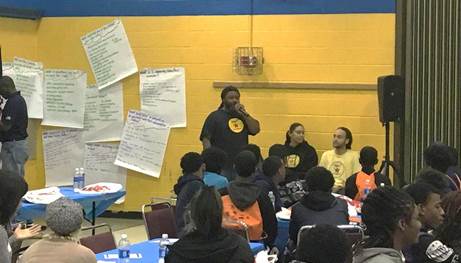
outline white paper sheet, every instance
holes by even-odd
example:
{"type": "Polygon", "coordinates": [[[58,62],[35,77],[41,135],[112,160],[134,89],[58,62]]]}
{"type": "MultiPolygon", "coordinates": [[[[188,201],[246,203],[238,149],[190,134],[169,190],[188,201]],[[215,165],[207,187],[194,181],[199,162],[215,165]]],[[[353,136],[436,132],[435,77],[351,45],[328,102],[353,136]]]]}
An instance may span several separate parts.
{"type": "MultiPolygon", "coordinates": [[[[85,145],[85,156],[84,160],[85,176],[85,184],[87,185],[102,182],[108,182],[121,184],[125,190],[126,188],[126,169],[119,166],[114,165],[118,150],[119,144],[105,143],[91,143],[85,145]]],[[[124,197],[115,202],[119,204],[124,201],[124,197]]]]}
{"type": "Polygon", "coordinates": [[[74,128],[83,128],[84,116],[84,109],[85,93],[87,85],[87,76],[85,72],[78,70],[45,70],[45,92],[44,117],[41,125],[56,126],[74,128]]]}
{"type": "Polygon", "coordinates": [[[150,69],[145,69],[140,72],[140,84],[141,110],[150,113],[163,119],[172,127],[186,127],[186,110],[185,87],[185,72],[184,68],[176,68],[150,69]]]}
{"type": "Polygon", "coordinates": [[[83,167],[84,149],[84,144],[82,138],[82,131],[75,129],[64,129],[60,130],[51,130],[43,132],[43,140],[44,160],[45,166],[46,186],[73,185],[73,177],[75,173],[75,168],[83,167]]]}
{"type": "Polygon", "coordinates": [[[84,127],[85,128],[84,135],[84,141],[89,142],[120,141],[124,125],[123,116],[123,97],[122,84],[118,82],[103,90],[98,90],[96,86],[90,86],[86,91],[84,127]]]}
{"type": "Polygon", "coordinates": [[[137,66],[129,41],[124,28],[122,21],[118,19],[100,28],[81,37],[81,41],[84,48],[99,89],[105,88],[137,72],[137,66]]]}
{"type": "Polygon", "coordinates": [[[115,164],[116,165],[155,177],[159,177],[162,166],[170,129],[164,121],[148,113],[138,111],[130,110],[128,116],[123,132],[122,138],[116,159],[115,164]]]}
{"type": "Polygon", "coordinates": [[[43,89],[44,81],[43,64],[41,63],[15,57],[14,62],[12,63],[3,63],[3,74],[9,76],[15,81],[16,89],[20,91],[26,102],[28,109],[28,117],[30,118],[43,119],[43,89]]]}

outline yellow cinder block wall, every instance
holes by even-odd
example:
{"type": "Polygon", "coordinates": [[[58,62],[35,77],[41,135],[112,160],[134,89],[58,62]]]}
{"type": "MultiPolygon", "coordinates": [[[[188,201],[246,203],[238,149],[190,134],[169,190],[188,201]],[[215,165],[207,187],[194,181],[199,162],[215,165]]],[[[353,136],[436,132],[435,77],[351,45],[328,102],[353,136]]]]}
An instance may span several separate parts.
{"type": "MultiPolygon", "coordinates": [[[[263,15],[254,17],[253,44],[264,48],[265,63],[263,75],[252,77],[239,76],[232,71],[232,57],[234,48],[249,45],[250,33],[250,20],[248,16],[189,16],[167,17],[122,17],[139,68],[156,67],[185,66],[186,71],[188,128],[173,129],[170,136],[160,179],[129,171],[127,186],[128,195],[124,204],[113,208],[117,210],[136,211],[153,196],[168,196],[180,173],[179,160],[185,152],[202,150],[198,138],[202,124],[208,113],[216,109],[220,101],[220,91],[212,87],[213,81],[239,81],[243,80],[326,83],[376,83],[377,76],[394,73],[394,56],[395,14],[345,14],[341,15],[263,15]]],[[[354,137],[353,149],[359,150],[363,145],[374,145],[383,156],[384,148],[384,131],[379,122],[376,91],[300,90],[243,89],[241,100],[251,114],[261,122],[262,132],[250,141],[260,145],[265,155],[269,146],[275,143],[283,143],[285,131],[292,122],[302,122],[306,128],[308,141],[317,148],[319,155],[331,148],[332,133],[337,126],[347,126],[352,130],[354,137]]],[[[45,18],[38,22],[4,19],[0,19],[0,43],[4,48],[4,54],[7,59],[18,56],[42,61],[47,68],[82,69],[88,71],[89,83],[95,82],[80,41],[81,36],[113,20],[111,17],[83,17],[79,18],[45,18]]],[[[33,188],[43,187],[44,183],[43,151],[40,130],[37,134],[37,160],[27,163],[27,179],[33,188]]],[[[140,108],[138,74],[123,80],[125,111],[140,108]]]]}

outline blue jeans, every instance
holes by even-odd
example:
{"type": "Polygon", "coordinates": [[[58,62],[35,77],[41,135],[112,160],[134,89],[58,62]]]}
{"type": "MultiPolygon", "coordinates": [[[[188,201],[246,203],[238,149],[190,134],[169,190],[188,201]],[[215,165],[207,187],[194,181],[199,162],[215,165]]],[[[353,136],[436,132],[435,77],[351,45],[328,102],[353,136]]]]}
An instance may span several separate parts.
{"type": "Polygon", "coordinates": [[[24,166],[28,158],[26,140],[22,140],[20,141],[15,141],[3,142],[2,147],[0,153],[0,158],[2,162],[2,171],[8,171],[16,173],[24,178],[24,166]]]}

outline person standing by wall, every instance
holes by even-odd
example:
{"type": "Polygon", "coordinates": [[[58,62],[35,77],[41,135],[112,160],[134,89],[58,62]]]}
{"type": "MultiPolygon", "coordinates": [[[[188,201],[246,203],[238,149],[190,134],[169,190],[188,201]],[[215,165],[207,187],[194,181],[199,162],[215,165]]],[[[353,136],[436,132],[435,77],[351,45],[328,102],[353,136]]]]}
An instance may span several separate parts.
{"type": "Polygon", "coordinates": [[[238,89],[232,86],[228,86],[223,89],[221,96],[222,101],[217,110],[209,114],[204,123],[200,136],[204,150],[212,146],[222,149],[229,156],[223,169],[223,175],[231,181],[236,175],[233,166],[233,159],[248,143],[248,135],[255,135],[259,133],[260,129],[259,121],[252,117],[246,110],[244,105],[240,104],[240,93],[238,89]]]}
{"type": "Polygon", "coordinates": [[[2,115],[0,121],[0,141],[2,145],[0,156],[2,163],[2,170],[14,172],[23,177],[24,177],[24,166],[28,158],[26,140],[28,136],[27,132],[28,120],[27,106],[25,101],[18,90],[17,91],[13,80],[7,76],[0,77],[0,95],[7,100],[7,101],[2,111],[2,115]]]}

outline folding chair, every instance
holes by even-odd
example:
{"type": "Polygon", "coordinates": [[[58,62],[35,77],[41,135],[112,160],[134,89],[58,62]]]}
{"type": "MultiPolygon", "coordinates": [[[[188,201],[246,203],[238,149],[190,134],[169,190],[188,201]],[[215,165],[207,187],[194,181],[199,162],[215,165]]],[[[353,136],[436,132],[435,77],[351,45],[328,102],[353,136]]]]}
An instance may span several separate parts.
{"type": "Polygon", "coordinates": [[[168,234],[169,237],[177,237],[177,230],[175,220],[175,214],[174,207],[168,202],[164,202],[160,203],[154,203],[146,204],[142,206],[142,213],[148,239],[160,238],[164,234],[168,234]]]}
{"type": "Polygon", "coordinates": [[[222,225],[223,227],[224,228],[240,236],[249,242],[250,242],[250,240],[248,230],[248,226],[242,221],[236,221],[228,219],[223,219],[222,225]]]}
{"type": "Polygon", "coordinates": [[[116,243],[112,231],[111,227],[107,224],[101,224],[93,226],[85,227],[81,229],[82,232],[91,230],[91,231],[95,230],[99,228],[106,228],[109,231],[81,238],[80,239],[80,244],[90,249],[96,254],[106,251],[111,250],[116,248],[116,243]]]}

